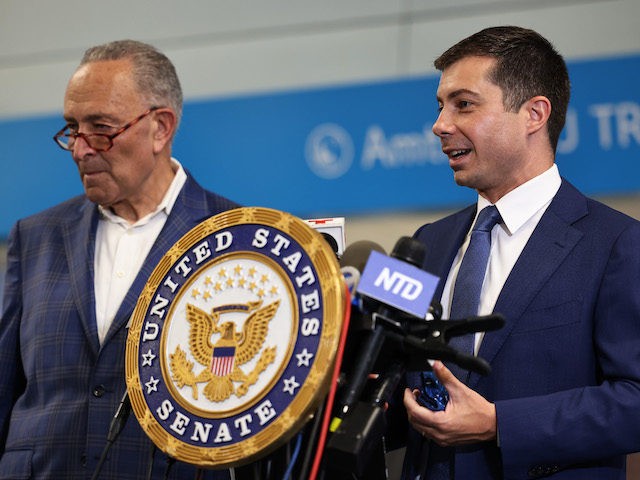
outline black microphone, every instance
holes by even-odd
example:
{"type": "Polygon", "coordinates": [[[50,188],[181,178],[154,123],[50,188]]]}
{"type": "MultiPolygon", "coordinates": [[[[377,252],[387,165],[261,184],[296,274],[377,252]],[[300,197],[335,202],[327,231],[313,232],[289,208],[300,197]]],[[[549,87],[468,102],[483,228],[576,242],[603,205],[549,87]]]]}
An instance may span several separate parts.
{"type": "MultiPolygon", "coordinates": [[[[361,240],[353,243],[345,249],[339,262],[344,280],[351,296],[352,306],[356,308],[352,310],[352,315],[357,313],[360,308],[357,298],[355,294],[360,279],[361,273],[372,251],[376,251],[386,255],[384,248],[378,244],[374,242],[366,240],[361,240]]],[[[351,324],[353,328],[360,325],[351,324]]]]}
{"type": "MultiPolygon", "coordinates": [[[[334,417],[330,429],[332,435],[327,446],[327,465],[336,470],[354,474],[359,478],[381,478],[378,471],[385,469],[380,464],[381,455],[384,451],[382,440],[385,428],[385,409],[404,374],[403,362],[390,358],[382,373],[376,381],[377,385],[369,401],[361,401],[360,397],[373,370],[386,338],[388,325],[383,321],[379,323],[375,320],[376,316],[387,318],[400,319],[413,317],[383,300],[365,297],[359,313],[364,317],[373,318],[357,353],[353,371],[348,377],[347,383],[338,403],[339,408],[334,417]],[[368,306],[374,312],[369,315],[368,306]]],[[[425,255],[425,248],[423,244],[409,237],[402,237],[395,245],[391,255],[396,263],[408,263],[416,267],[421,265],[425,255]]],[[[372,258],[371,252],[364,253],[368,244],[364,243],[362,256],[351,261],[363,270],[371,265],[370,271],[378,272],[381,265],[372,258]]],[[[408,276],[395,285],[403,291],[411,285],[411,278],[408,276]]],[[[354,340],[350,334],[347,344],[354,340]]],[[[389,289],[395,290],[390,284],[389,289]]],[[[425,302],[430,302],[430,296],[425,302]]]]}
{"type": "Polygon", "coordinates": [[[356,359],[364,336],[369,334],[371,329],[370,320],[363,313],[362,299],[355,293],[360,279],[361,273],[370,255],[374,251],[385,254],[384,248],[375,242],[362,240],[349,245],[344,251],[340,260],[341,272],[346,285],[349,290],[351,301],[349,328],[343,356],[342,369],[339,381],[340,386],[345,385],[345,380],[353,366],[357,364],[356,359]]]}
{"type": "MultiPolygon", "coordinates": [[[[402,237],[395,245],[390,257],[371,254],[362,273],[358,289],[358,296],[363,298],[361,316],[370,317],[372,326],[360,347],[353,373],[349,376],[346,389],[340,398],[339,407],[331,426],[332,435],[327,446],[327,464],[338,470],[364,478],[373,478],[371,468],[380,453],[380,444],[386,432],[386,407],[407,371],[421,371],[430,370],[428,359],[452,360],[482,374],[487,374],[490,370],[488,363],[482,359],[459,352],[447,344],[450,337],[470,332],[500,328],[505,321],[499,314],[458,320],[442,320],[442,305],[431,300],[440,279],[422,269],[426,253],[426,246],[412,237],[402,237]],[[379,373],[372,394],[366,396],[366,400],[359,399],[372,372],[379,373]],[[381,361],[376,364],[379,355],[381,361]]],[[[432,409],[445,407],[448,393],[436,378],[424,385],[432,409]]]]}
{"type": "Polygon", "coordinates": [[[323,237],[330,247],[338,259],[339,257],[339,248],[338,244],[336,240],[333,236],[328,233],[324,232],[319,232],[323,237]]]}
{"type": "MultiPolygon", "coordinates": [[[[385,326],[376,323],[368,334],[358,353],[353,372],[350,376],[347,387],[341,398],[338,417],[344,417],[358,400],[363,389],[377,359],[385,339],[385,326]]],[[[409,237],[402,237],[396,244],[391,254],[393,258],[418,266],[422,264],[426,251],[422,243],[409,237]]],[[[375,313],[388,317],[394,314],[401,314],[395,308],[377,301],[375,313]]],[[[365,266],[360,257],[355,259],[358,266],[365,266]]],[[[337,428],[340,422],[339,418],[334,420],[333,429],[337,428]]],[[[374,242],[367,242],[366,246],[374,242]]]]}
{"type": "Polygon", "coordinates": [[[376,251],[386,255],[384,248],[375,242],[367,240],[359,240],[350,245],[344,250],[340,263],[341,267],[351,266],[360,272],[363,271],[371,252],[376,251]]]}

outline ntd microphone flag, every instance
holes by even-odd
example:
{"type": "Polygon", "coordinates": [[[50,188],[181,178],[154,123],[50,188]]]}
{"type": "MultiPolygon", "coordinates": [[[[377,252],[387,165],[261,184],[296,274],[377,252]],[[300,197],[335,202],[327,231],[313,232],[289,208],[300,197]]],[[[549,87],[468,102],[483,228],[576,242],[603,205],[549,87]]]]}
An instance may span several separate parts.
{"type": "Polygon", "coordinates": [[[374,299],[420,318],[425,318],[440,278],[406,262],[387,256],[376,251],[372,251],[362,273],[357,289],[357,293],[374,299]]]}

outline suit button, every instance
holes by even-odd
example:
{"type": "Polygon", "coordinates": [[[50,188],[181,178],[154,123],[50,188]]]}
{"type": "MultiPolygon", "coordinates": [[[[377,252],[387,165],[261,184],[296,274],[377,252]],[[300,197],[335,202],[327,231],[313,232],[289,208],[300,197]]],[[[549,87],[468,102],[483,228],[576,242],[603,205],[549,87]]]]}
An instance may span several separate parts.
{"type": "Polygon", "coordinates": [[[544,474],[544,470],[542,466],[537,466],[532,468],[531,468],[528,473],[529,478],[535,479],[540,477],[544,474]]]}
{"type": "Polygon", "coordinates": [[[81,465],[82,467],[86,467],[87,463],[87,459],[86,454],[83,454],[81,457],[80,462],[81,460],[81,465]]]}
{"type": "Polygon", "coordinates": [[[105,391],[105,387],[103,385],[99,385],[93,388],[93,395],[98,398],[100,398],[104,395],[105,391]]]}
{"type": "Polygon", "coordinates": [[[555,465],[553,466],[538,466],[534,467],[529,470],[528,475],[531,478],[536,478],[545,477],[551,475],[560,471],[560,467],[555,465]]]}

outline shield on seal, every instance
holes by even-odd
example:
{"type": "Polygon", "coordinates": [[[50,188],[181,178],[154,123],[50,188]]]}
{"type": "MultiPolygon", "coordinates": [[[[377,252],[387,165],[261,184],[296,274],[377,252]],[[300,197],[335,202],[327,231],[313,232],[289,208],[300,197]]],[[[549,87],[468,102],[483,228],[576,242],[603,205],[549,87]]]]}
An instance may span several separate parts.
{"type": "Polygon", "coordinates": [[[236,346],[220,346],[218,347],[214,347],[213,352],[211,366],[211,371],[214,375],[222,377],[228,375],[232,372],[234,364],[236,346]]]}

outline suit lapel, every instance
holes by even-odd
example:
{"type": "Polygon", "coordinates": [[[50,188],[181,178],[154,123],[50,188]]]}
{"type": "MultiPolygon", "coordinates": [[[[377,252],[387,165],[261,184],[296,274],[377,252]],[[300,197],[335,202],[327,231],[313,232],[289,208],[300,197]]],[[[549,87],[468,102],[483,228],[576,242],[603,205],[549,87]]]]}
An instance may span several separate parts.
{"type": "MultiPolygon", "coordinates": [[[[486,333],[478,355],[491,363],[528,306],[544,285],[550,276],[554,273],[582,236],[581,232],[570,225],[587,213],[585,198],[568,183],[563,182],[561,188],[538,224],[503,286],[493,311],[502,314],[506,317],[506,325],[499,331],[486,333]]],[[[473,386],[481,379],[480,375],[472,373],[468,385],[473,386]]]]}
{"type": "Polygon", "coordinates": [[[158,263],[169,249],[189,230],[211,215],[209,211],[204,190],[188,175],[187,180],[177,199],[167,220],[145,260],[139,272],[127,293],[105,338],[104,345],[108,342],[119,329],[128,324],[139,297],[149,277],[158,263]]]}
{"type": "Polygon", "coordinates": [[[426,252],[424,264],[424,269],[440,278],[437,288],[434,294],[434,299],[440,300],[448,274],[454,259],[460,247],[464,240],[474,218],[477,206],[475,204],[443,220],[442,223],[436,231],[429,231],[425,236],[418,233],[417,238],[421,240],[426,246],[426,252]]]}
{"type": "Polygon", "coordinates": [[[94,264],[95,240],[98,218],[98,211],[95,205],[86,200],[75,212],[70,212],[63,227],[63,241],[68,264],[71,290],[84,332],[95,355],[99,349],[95,311],[94,276],[94,264]]]}

